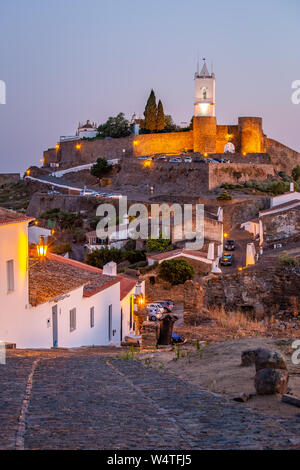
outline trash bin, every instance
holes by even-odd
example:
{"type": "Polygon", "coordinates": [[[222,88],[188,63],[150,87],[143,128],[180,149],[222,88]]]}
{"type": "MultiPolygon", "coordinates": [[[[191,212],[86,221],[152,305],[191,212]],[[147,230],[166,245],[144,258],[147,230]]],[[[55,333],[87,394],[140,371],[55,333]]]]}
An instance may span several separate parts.
{"type": "Polygon", "coordinates": [[[170,345],[172,342],[172,336],[173,326],[178,317],[174,315],[168,314],[167,314],[163,316],[163,317],[160,321],[160,332],[158,342],[158,344],[163,345],[170,345]]]}

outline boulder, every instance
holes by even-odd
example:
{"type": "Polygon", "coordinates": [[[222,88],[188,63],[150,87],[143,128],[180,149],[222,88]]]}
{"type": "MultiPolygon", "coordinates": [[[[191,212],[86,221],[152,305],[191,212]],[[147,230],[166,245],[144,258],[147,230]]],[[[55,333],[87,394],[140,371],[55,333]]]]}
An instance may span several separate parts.
{"type": "Polygon", "coordinates": [[[241,356],[241,366],[246,367],[253,365],[255,363],[256,355],[256,350],[250,349],[242,351],[241,356]]]}
{"type": "Polygon", "coordinates": [[[274,352],[268,349],[260,348],[255,350],[255,361],[256,371],[263,369],[271,368],[272,369],[281,369],[286,370],[287,368],[285,361],[282,355],[278,352],[274,352]]]}
{"type": "Polygon", "coordinates": [[[249,400],[250,396],[250,395],[243,392],[233,397],[233,400],[237,402],[247,402],[249,400]]]}
{"type": "Polygon", "coordinates": [[[287,370],[266,368],[257,371],[255,378],[255,385],[256,391],[258,395],[283,394],[287,393],[289,375],[287,370]]]}

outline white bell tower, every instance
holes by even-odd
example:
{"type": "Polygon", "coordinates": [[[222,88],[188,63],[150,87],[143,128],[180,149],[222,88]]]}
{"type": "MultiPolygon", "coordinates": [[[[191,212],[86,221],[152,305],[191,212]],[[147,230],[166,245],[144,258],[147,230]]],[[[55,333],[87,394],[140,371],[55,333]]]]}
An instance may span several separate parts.
{"type": "Polygon", "coordinates": [[[209,74],[205,60],[203,58],[203,66],[200,73],[199,70],[199,65],[194,77],[195,85],[194,114],[195,117],[206,116],[215,116],[215,75],[213,72],[209,74]]]}

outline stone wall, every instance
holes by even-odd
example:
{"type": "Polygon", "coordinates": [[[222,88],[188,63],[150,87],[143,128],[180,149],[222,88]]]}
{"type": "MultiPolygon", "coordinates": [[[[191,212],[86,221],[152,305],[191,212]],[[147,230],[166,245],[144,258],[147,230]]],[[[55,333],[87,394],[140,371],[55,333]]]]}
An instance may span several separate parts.
{"type": "Polygon", "coordinates": [[[165,153],[178,154],[188,150],[192,151],[193,147],[193,131],[189,131],[185,132],[162,133],[154,134],[146,134],[140,135],[135,137],[133,141],[133,148],[134,156],[138,157],[141,156],[154,154],[165,153]]]}
{"type": "Polygon", "coordinates": [[[240,141],[240,148],[241,152],[252,153],[257,153],[265,152],[265,137],[263,133],[262,126],[262,118],[258,117],[239,117],[238,122],[240,141]]]}
{"type": "Polygon", "coordinates": [[[231,201],[219,201],[219,203],[223,208],[223,215],[224,231],[228,232],[234,227],[239,225],[244,222],[252,219],[258,216],[259,211],[266,209],[270,207],[270,202],[269,198],[262,196],[260,197],[256,197],[244,199],[235,199],[231,201]]]}
{"type": "MultiPolygon", "coordinates": [[[[99,199],[90,197],[83,197],[76,195],[69,195],[65,194],[55,195],[48,195],[45,193],[37,192],[33,194],[26,212],[27,215],[33,217],[39,217],[43,213],[49,210],[57,208],[63,211],[75,212],[84,211],[89,215],[92,216],[96,215],[96,209],[99,204],[99,199]]],[[[118,200],[114,199],[104,199],[100,202],[108,202],[116,207],[118,206],[118,200]]]]}
{"type": "Polygon", "coordinates": [[[125,184],[129,190],[131,188],[150,194],[150,187],[154,187],[154,196],[168,194],[171,192],[184,195],[199,195],[208,190],[208,165],[204,163],[203,164],[175,163],[161,162],[159,161],[151,163],[150,167],[145,167],[143,161],[132,158],[125,162],[117,176],[116,185],[120,188],[125,184]]]}
{"type": "Polygon", "coordinates": [[[216,117],[212,116],[193,117],[193,136],[194,144],[193,146],[194,152],[209,153],[216,153],[216,140],[217,134],[216,117]]]}
{"type": "Polygon", "coordinates": [[[231,164],[209,164],[209,188],[210,190],[220,186],[224,183],[236,184],[239,182],[243,182],[251,180],[256,180],[262,181],[274,175],[274,169],[272,165],[268,164],[255,164],[253,165],[245,163],[238,163],[234,164],[230,163],[231,164]],[[241,172],[241,176],[239,178],[237,177],[241,172]]]}
{"type": "Polygon", "coordinates": [[[236,151],[240,151],[240,139],[238,127],[237,125],[217,125],[216,148],[216,152],[219,153],[223,153],[224,151],[225,146],[228,142],[229,140],[234,144],[235,148],[236,151]]]}
{"type": "Polygon", "coordinates": [[[288,238],[300,233],[300,207],[295,207],[297,208],[287,210],[282,212],[269,214],[262,217],[263,231],[263,235],[265,243],[276,242],[288,238]]]}
{"type": "Polygon", "coordinates": [[[192,151],[206,153],[223,153],[226,143],[230,140],[235,146],[237,152],[256,153],[267,153],[271,155],[272,163],[276,169],[286,171],[290,174],[292,169],[300,162],[300,153],[295,151],[276,141],[268,138],[263,134],[261,118],[251,117],[245,117],[239,118],[239,125],[216,125],[216,117],[197,117],[194,123],[194,131],[148,134],[117,139],[99,139],[61,142],[58,149],[49,149],[44,152],[44,166],[57,162],[63,168],[95,162],[98,157],[103,157],[109,159],[126,157],[133,155],[137,157],[146,155],[164,153],[179,154],[185,151],[192,151]],[[76,148],[76,144],[80,144],[80,149],[76,148]]]}
{"type": "Polygon", "coordinates": [[[0,186],[10,184],[15,184],[19,182],[20,180],[20,174],[18,173],[1,173],[0,176],[0,186]]]}
{"type": "Polygon", "coordinates": [[[275,140],[267,138],[266,141],[266,151],[270,154],[272,163],[277,171],[285,171],[289,174],[291,174],[292,169],[298,165],[300,165],[300,153],[295,151],[275,140]]]}
{"type": "Polygon", "coordinates": [[[95,162],[100,157],[110,159],[121,158],[132,154],[133,144],[132,144],[134,137],[130,136],[130,137],[114,139],[100,139],[90,140],[70,141],[60,142],[58,150],[54,149],[51,149],[44,152],[44,166],[48,166],[50,163],[57,162],[59,163],[61,168],[64,168],[81,165],[82,164],[95,162]],[[80,149],[75,148],[80,143],[80,149]]]}
{"type": "Polygon", "coordinates": [[[203,279],[204,301],[204,307],[209,308],[224,306],[227,311],[241,311],[247,313],[258,319],[274,314],[281,310],[294,314],[295,312],[300,313],[300,297],[299,293],[300,277],[300,268],[295,268],[265,267],[259,265],[252,269],[248,269],[242,272],[217,276],[211,274],[203,279]]]}

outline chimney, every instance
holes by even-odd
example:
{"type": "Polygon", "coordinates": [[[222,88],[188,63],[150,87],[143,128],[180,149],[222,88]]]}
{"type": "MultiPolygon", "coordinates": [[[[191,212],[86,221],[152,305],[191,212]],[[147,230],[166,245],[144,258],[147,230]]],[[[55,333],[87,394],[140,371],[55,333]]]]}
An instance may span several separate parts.
{"type": "Polygon", "coordinates": [[[290,192],[294,192],[294,182],[290,182],[290,192]]]}
{"type": "Polygon", "coordinates": [[[102,271],[104,275],[112,276],[116,276],[117,274],[117,264],[115,262],[111,261],[112,262],[109,262],[103,266],[103,270],[102,271]]]}
{"type": "Polygon", "coordinates": [[[208,252],[207,259],[213,260],[215,258],[214,253],[214,242],[210,242],[208,248],[208,252]]]}

